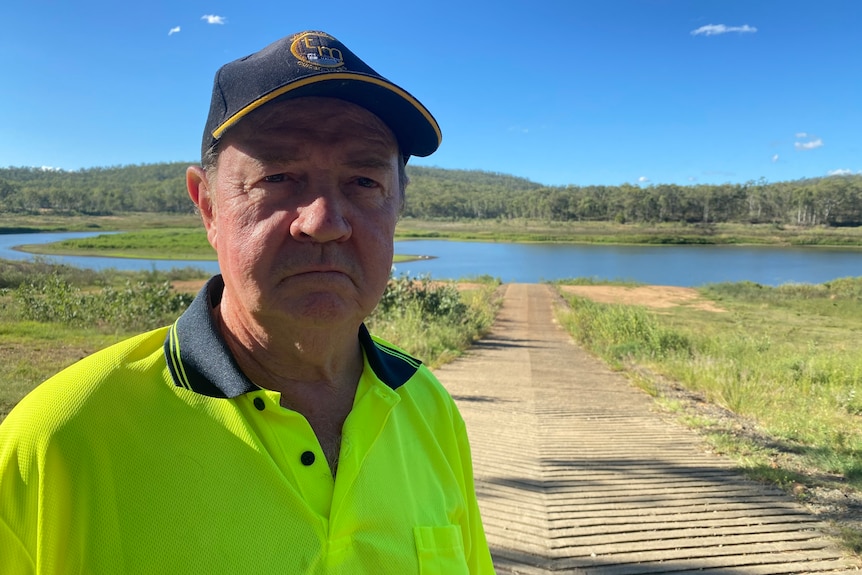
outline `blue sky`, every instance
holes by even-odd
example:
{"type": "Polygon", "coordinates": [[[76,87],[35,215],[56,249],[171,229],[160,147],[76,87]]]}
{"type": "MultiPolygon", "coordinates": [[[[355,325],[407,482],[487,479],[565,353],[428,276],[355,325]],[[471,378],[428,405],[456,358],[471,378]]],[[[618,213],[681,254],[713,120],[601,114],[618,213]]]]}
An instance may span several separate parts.
{"type": "Polygon", "coordinates": [[[0,166],[48,166],[70,170],[99,166],[197,160],[214,72],[221,64],[248,54],[285,35],[307,29],[323,30],[337,37],[373,67],[420,99],[438,119],[443,131],[443,145],[433,157],[410,160],[416,165],[507,173],[549,185],[696,183],[742,182],[763,178],[772,182],[862,171],[862,33],[862,2],[855,0],[529,0],[404,2],[386,0],[302,2],[259,0],[155,0],[146,2],[26,0],[0,6],[0,166]]]}

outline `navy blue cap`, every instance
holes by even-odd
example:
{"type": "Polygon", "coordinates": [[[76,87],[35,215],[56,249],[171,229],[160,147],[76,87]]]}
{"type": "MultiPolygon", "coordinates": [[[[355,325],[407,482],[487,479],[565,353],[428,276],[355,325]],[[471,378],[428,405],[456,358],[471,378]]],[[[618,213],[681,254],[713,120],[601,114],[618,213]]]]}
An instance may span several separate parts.
{"type": "Polygon", "coordinates": [[[309,96],[332,97],[352,102],[374,113],[393,131],[403,156],[428,156],[438,148],[442,137],[439,125],[427,109],[409,93],[380,75],[332,36],[322,32],[306,31],[283,38],[255,53],[225,65],[216,73],[211,104],[202,142],[202,157],[233,126],[254,110],[272,101],[309,96]]]}

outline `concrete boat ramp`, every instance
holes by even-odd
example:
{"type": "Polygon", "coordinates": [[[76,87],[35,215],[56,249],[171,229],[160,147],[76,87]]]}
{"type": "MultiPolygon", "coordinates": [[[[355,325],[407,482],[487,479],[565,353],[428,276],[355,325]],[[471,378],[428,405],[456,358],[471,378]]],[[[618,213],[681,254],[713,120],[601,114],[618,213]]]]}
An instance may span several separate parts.
{"type": "Polygon", "coordinates": [[[667,419],[655,409],[652,399],[577,346],[553,320],[553,289],[539,284],[507,284],[504,304],[494,329],[464,357],[435,371],[455,398],[468,425],[472,445],[477,491],[497,573],[535,575],[550,573],[629,574],[701,572],[719,574],[859,573],[859,562],[846,556],[824,533],[824,524],[788,495],[744,478],[729,460],[711,453],[695,433],[667,419]]]}

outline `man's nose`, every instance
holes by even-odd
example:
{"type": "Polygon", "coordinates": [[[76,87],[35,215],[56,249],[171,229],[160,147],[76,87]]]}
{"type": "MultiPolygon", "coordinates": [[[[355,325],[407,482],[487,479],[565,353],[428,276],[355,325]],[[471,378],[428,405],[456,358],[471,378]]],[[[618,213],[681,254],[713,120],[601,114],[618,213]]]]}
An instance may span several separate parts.
{"type": "Polygon", "coordinates": [[[336,192],[314,194],[302,207],[298,208],[296,217],[291,224],[291,235],[297,240],[321,243],[335,241],[342,241],[350,237],[352,228],[347,218],[346,201],[336,192]]]}

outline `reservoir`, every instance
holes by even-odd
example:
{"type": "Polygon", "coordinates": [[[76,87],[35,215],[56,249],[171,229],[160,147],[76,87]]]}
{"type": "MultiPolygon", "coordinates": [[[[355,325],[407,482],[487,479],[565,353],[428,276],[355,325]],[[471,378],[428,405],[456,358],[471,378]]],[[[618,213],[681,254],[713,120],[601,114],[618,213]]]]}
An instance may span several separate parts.
{"type": "MultiPolygon", "coordinates": [[[[436,279],[460,279],[486,275],[499,278],[503,281],[533,283],[549,280],[582,277],[607,280],[627,280],[646,284],[693,287],[710,283],[748,281],[774,286],[789,283],[822,283],[839,278],[862,276],[862,250],[854,249],[739,246],[634,246],[468,242],[437,240],[396,241],[395,253],[420,256],[424,259],[395,265],[394,275],[429,276],[436,279]]],[[[216,261],[184,261],[71,256],[49,256],[49,261],[92,269],[147,270],[166,270],[179,267],[196,267],[210,273],[218,273],[216,261]]],[[[55,242],[63,239],[99,235],[91,232],[67,233],[0,234],[0,258],[21,260],[35,257],[13,249],[17,245],[55,242]]]]}

